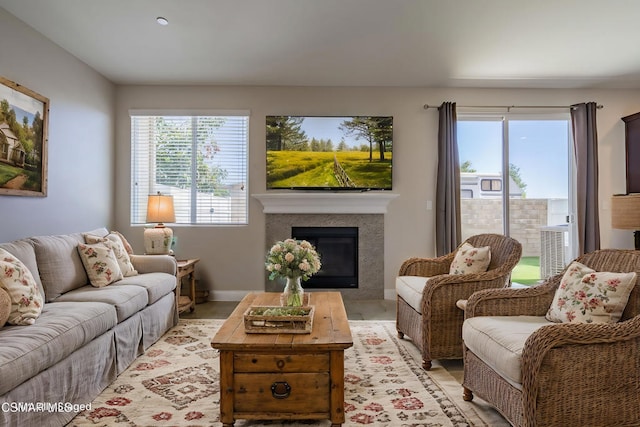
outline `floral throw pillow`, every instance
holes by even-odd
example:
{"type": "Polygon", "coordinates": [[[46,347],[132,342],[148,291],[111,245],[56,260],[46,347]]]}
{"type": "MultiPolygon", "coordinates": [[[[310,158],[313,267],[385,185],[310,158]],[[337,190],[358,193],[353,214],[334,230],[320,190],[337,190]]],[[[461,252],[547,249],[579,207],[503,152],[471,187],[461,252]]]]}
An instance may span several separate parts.
{"type": "Polygon", "coordinates": [[[578,262],[574,261],[567,269],[563,276],[550,307],[546,315],[547,320],[559,323],[615,323],[619,321],[626,306],[630,294],[636,282],[636,272],[624,273],[598,272],[578,262]]]}
{"type": "Polygon", "coordinates": [[[490,247],[488,246],[477,248],[474,247],[470,244],[465,242],[458,250],[450,266],[449,274],[468,274],[486,272],[491,260],[491,256],[490,247]]]}
{"type": "Polygon", "coordinates": [[[78,251],[92,286],[97,287],[103,287],[108,285],[123,278],[118,262],[112,249],[101,243],[93,244],[84,244],[80,243],[78,246],[78,251]]]}
{"type": "Polygon", "coordinates": [[[112,232],[105,237],[102,237],[89,234],[84,234],[85,242],[89,244],[103,243],[104,245],[109,247],[113,250],[119,265],[121,271],[124,277],[134,276],[138,274],[131,262],[131,260],[122,240],[118,235],[112,232]]]}
{"type": "Polygon", "coordinates": [[[132,247],[124,235],[117,231],[111,231],[111,234],[113,234],[119,237],[126,251],[129,255],[133,254],[134,252],[132,247]]]}
{"type": "Polygon", "coordinates": [[[34,324],[41,313],[44,302],[32,274],[24,264],[16,257],[4,249],[0,249],[0,285],[9,295],[11,302],[11,307],[7,323],[14,325],[29,325],[34,324]]]}

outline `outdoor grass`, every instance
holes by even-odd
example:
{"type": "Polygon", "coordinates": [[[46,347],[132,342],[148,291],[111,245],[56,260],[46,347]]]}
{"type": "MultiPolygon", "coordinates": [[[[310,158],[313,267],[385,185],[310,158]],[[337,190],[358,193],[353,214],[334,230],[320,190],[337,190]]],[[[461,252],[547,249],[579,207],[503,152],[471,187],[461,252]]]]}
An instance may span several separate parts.
{"type": "Polygon", "coordinates": [[[540,261],[539,257],[529,256],[531,257],[522,257],[520,261],[513,270],[511,280],[521,284],[529,285],[537,283],[540,279],[540,261]]]}
{"type": "Polygon", "coordinates": [[[293,151],[267,151],[267,158],[268,171],[267,182],[269,188],[303,187],[335,187],[339,185],[333,173],[334,154],[345,171],[358,187],[390,188],[391,184],[391,175],[389,171],[391,164],[391,153],[386,152],[384,161],[377,160],[378,152],[373,152],[373,161],[369,163],[369,152],[351,151],[325,152],[293,151]]]}

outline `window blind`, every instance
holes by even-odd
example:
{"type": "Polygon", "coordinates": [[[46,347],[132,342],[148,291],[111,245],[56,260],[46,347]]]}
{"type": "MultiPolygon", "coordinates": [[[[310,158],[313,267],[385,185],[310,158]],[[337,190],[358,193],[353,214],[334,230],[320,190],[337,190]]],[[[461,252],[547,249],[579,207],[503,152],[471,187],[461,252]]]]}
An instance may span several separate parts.
{"type": "Polygon", "coordinates": [[[146,224],[147,195],[160,193],[173,196],[177,224],[243,225],[248,223],[247,166],[248,128],[249,114],[203,115],[171,115],[139,113],[131,112],[131,148],[132,152],[131,197],[131,224],[146,224]]]}

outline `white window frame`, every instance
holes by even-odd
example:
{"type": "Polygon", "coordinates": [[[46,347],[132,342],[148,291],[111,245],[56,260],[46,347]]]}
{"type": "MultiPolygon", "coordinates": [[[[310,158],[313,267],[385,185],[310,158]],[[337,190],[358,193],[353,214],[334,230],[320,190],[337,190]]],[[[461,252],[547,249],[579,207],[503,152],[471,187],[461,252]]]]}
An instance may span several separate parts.
{"type": "Polygon", "coordinates": [[[246,110],[130,110],[131,126],[131,201],[130,222],[132,226],[146,225],[146,207],[148,195],[160,193],[174,196],[176,216],[176,221],[172,225],[209,226],[241,226],[248,225],[249,205],[249,193],[248,189],[249,175],[249,131],[250,111],[246,110]],[[137,119],[145,117],[183,117],[190,120],[199,117],[215,117],[233,119],[244,118],[244,124],[237,128],[234,141],[226,140],[222,137],[217,137],[215,141],[222,146],[221,154],[224,150],[224,144],[235,144],[233,148],[240,149],[240,154],[231,155],[227,158],[221,157],[217,160],[223,162],[233,158],[236,162],[233,170],[237,172],[243,182],[226,183],[225,191],[229,194],[225,196],[207,195],[210,205],[216,207],[203,207],[211,213],[210,221],[202,214],[203,204],[197,202],[205,199],[204,193],[196,191],[196,180],[192,178],[196,174],[198,149],[195,137],[191,149],[191,186],[187,188],[170,187],[156,182],[155,175],[153,143],[145,132],[136,132],[137,119]],[[237,143],[244,139],[244,145],[237,143]],[[238,165],[239,158],[243,164],[238,165]]]}

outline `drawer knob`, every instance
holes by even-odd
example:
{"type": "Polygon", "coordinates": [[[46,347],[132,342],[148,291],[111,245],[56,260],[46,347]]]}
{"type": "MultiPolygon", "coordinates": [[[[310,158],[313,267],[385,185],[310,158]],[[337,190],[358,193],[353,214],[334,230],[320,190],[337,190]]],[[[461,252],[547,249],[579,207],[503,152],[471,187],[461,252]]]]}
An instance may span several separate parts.
{"type": "Polygon", "coordinates": [[[271,387],[272,396],[277,399],[286,399],[290,394],[291,390],[291,386],[285,381],[283,382],[274,382],[271,387]]]}
{"type": "Polygon", "coordinates": [[[281,359],[280,359],[276,362],[276,366],[279,368],[277,369],[283,369],[285,365],[285,361],[281,359]]]}

